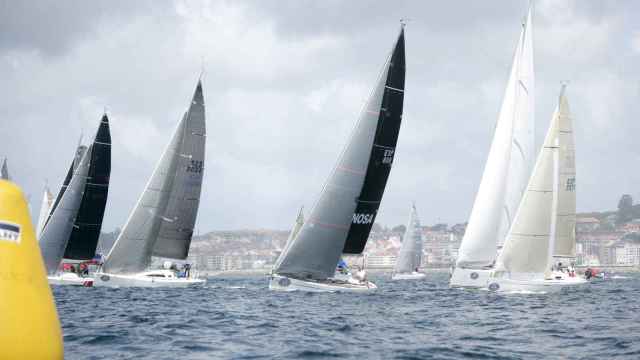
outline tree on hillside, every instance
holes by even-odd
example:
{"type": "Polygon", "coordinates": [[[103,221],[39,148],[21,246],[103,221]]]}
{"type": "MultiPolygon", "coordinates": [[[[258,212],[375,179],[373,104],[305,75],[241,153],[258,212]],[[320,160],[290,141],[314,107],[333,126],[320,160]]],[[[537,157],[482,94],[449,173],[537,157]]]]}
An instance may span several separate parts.
{"type": "Polygon", "coordinates": [[[616,218],[616,223],[617,225],[625,223],[633,219],[633,200],[632,196],[628,194],[623,194],[618,203],[618,210],[616,218]]]}

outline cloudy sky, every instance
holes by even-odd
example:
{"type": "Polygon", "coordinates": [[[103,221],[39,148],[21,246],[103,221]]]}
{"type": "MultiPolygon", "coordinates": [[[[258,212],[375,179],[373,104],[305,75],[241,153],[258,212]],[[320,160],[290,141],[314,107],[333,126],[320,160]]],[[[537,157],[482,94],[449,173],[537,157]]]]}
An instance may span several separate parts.
{"type": "MultiPolygon", "coordinates": [[[[139,196],[177,122],[187,106],[202,68],[208,131],[205,178],[198,222],[199,230],[290,227],[301,204],[310,209],[332,167],[398,33],[400,18],[411,18],[406,30],[407,68],[405,111],[394,166],[377,220],[388,226],[406,222],[410,201],[416,201],[423,223],[467,221],[487,154],[527,1],[388,1],[213,1],[209,2],[117,1],[0,1],[0,157],[8,156],[11,175],[31,198],[36,217],[45,180],[56,190],[62,181],[81,132],[92,138],[105,107],[110,117],[113,142],[111,187],[103,231],[122,226],[139,196]]],[[[561,81],[569,81],[569,99],[574,119],[577,153],[578,211],[612,209],[623,192],[640,198],[640,30],[637,20],[640,4],[634,1],[541,1],[536,2],[534,25],[536,80],[536,143],[539,147],[554,109],[561,81]]]]}

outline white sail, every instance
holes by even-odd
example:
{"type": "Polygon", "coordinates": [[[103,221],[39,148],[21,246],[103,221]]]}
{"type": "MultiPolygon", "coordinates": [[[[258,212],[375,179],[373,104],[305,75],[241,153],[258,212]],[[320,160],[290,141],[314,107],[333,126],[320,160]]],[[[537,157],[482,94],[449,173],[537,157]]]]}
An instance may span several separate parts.
{"type": "MultiPolygon", "coordinates": [[[[556,234],[564,232],[566,227],[565,214],[558,211],[562,207],[564,212],[571,207],[571,200],[565,202],[566,198],[561,199],[560,190],[573,192],[575,183],[569,176],[561,176],[560,174],[575,174],[573,161],[559,161],[563,149],[573,148],[572,136],[567,136],[564,132],[571,128],[563,87],[560,97],[560,104],[554,114],[542,148],[540,152],[530,180],[501,253],[498,258],[495,272],[498,277],[508,274],[510,278],[518,278],[531,279],[545,277],[550,271],[556,238],[556,234]],[[571,138],[570,144],[565,143],[571,138]],[[564,179],[564,183],[559,182],[564,179]]],[[[573,209],[568,211],[575,214],[575,198],[573,198],[573,209]]]]}
{"type": "Polygon", "coordinates": [[[576,194],[575,190],[576,184],[575,151],[574,139],[572,122],[570,114],[568,101],[565,92],[565,87],[563,87],[559,100],[558,108],[555,116],[558,117],[560,145],[559,152],[560,169],[559,178],[558,204],[557,215],[557,224],[555,236],[555,243],[553,255],[557,257],[572,258],[576,257],[576,243],[575,234],[576,212],[576,194]]]}
{"type": "Polygon", "coordinates": [[[397,259],[394,271],[396,273],[410,273],[416,271],[420,267],[422,259],[422,253],[423,243],[422,232],[415,205],[412,205],[409,220],[403,238],[401,249],[397,259]]]}
{"type": "Polygon", "coordinates": [[[47,220],[53,204],[54,199],[52,194],[47,186],[45,186],[43,197],[40,210],[36,231],[36,238],[39,239],[42,231],[47,220]]]}
{"type": "MultiPolygon", "coordinates": [[[[176,218],[173,213],[167,216],[166,211],[171,200],[176,178],[183,179],[177,176],[177,172],[193,172],[199,174],[193,181],[196,185],[201,184],[203,167],[202,162],[185,166],[183,152],[185,148],[190,149],[193,144],[185,144],[185,141],[192,141],[196,136],[185,129],[192,129],[191,124],[186,124],[194,118],[185,114],[179,123],[170,142],[161,157],[145,189],[118,238],[108,254],[103,266],[102,272],[116,274],[127,274],[143,272],[150,264],[152,253],[159,237],[163,222],[175,222],[176,218]]],[[[189,211],[185,219],[180,220],[180,224],[191,224],[191,216],[195,217],[196,211],[189,211]]],[[[199,190],[188,193],[198,197],[194,201],[188,196],[182,199],[196,205],[199,200],[199,190]]],[[[192,227],[189,231],[189,241],[192,233],[192,227]]],[[[204,134],[200,133],[198,137],[202,139],[204,134]]],[[[197,89],[201,89],[200,82],[197,89]]],[[[181,204],[176,204],[177,209],[181,204]]]]}
{"type": "Polygon", "coordinates": [[[533,149],[533,98],[534,94],[533,83],[533,62],[531,16],[531,7],[522,30],[514,56],[510,74],[486,164],[469,220],[465,235],[461,244],[457,261],[457,267],[483,267],[492,265],[496,258],[497,248],[506,234],[512,215],[517,207],[530,172],[533,149]]]}

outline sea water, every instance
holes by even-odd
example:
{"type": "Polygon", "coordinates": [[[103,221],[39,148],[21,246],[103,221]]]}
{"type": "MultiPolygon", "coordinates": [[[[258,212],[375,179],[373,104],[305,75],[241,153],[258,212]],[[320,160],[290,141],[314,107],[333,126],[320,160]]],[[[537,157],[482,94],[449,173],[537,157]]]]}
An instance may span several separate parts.
{"type": "Polygon", "coordinates": [[[266,276],[209,278],[205,286],[191,289],[99,288],[55,287],[54,292],[64,333],[66,359],[260,359],[264,358],[295,359],[313,358],[380,359],[640,359],[640,273],[626,273],[617,278],[551,294],[497,294],[484,291],[452,289],[448,288],[448,273],[429,273],[425,280],[391,281],[389,275],[370,276],[380,289],[370,294],[283,292],[268,291],[266,276]]]}

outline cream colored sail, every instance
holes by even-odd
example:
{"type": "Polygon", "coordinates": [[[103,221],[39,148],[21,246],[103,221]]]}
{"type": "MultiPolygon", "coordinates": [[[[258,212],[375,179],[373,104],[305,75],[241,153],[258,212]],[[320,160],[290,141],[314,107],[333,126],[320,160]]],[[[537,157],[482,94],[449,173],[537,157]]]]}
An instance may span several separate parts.
{"type": "Polygon", "coordinates": [[[534,125],[533,106],[534,90],[532,22],[531,7],[523,27],[514,56],[510,74],[486,164],[469,220],[468,226],[459,251],[456,267],[478,268],[492,265],[496,258],[497,247],[503,242],[526,185],[530,173],[533,156],[533,129],[534,125]]]}
{"type": "Polygon", "coordinates": [[[559,156],[560,165],[558,198],[557,221],[554,250],[553,255],[557,257],[572,258],[576,256],[576,243],[575,234],[576,212],[576,183],[575,150],[573,130],[568,101],[565,92],[565,87],[562,88],[556,115],[559,122],[559,137],[560,141],[559,156]]]}
{"type": "Polygon", "coordinates": [[[566,213],[560,213],[559,208],[564,211],[573,206],[571,213],[575,213],[575,196],[572,205],[561,192],[573,192],[576,180],[570,181],[566,174],[574,171],[572,162],[561,161],[562,149],[573,148],[572,137],[567,137],[565,131],[571,128],[570,121],[567,113],[566,100],[563,87],[560,97],[560,104],[554,114],[542,148],[540,152],[531,178],[508,235],[503,249],[498,258],[495,275],[500,276],[507,274],[510,278],[522,278],[529,279],[547,277],[551,267],[556,239],[556,235],[562,233],[566,227],[560,222],[566,218],[566,213]],[[571,166],[572,170],[567,170],[567,165],[571,166]],[[570,144],[566,143],[571,138],[570,144]]]}

